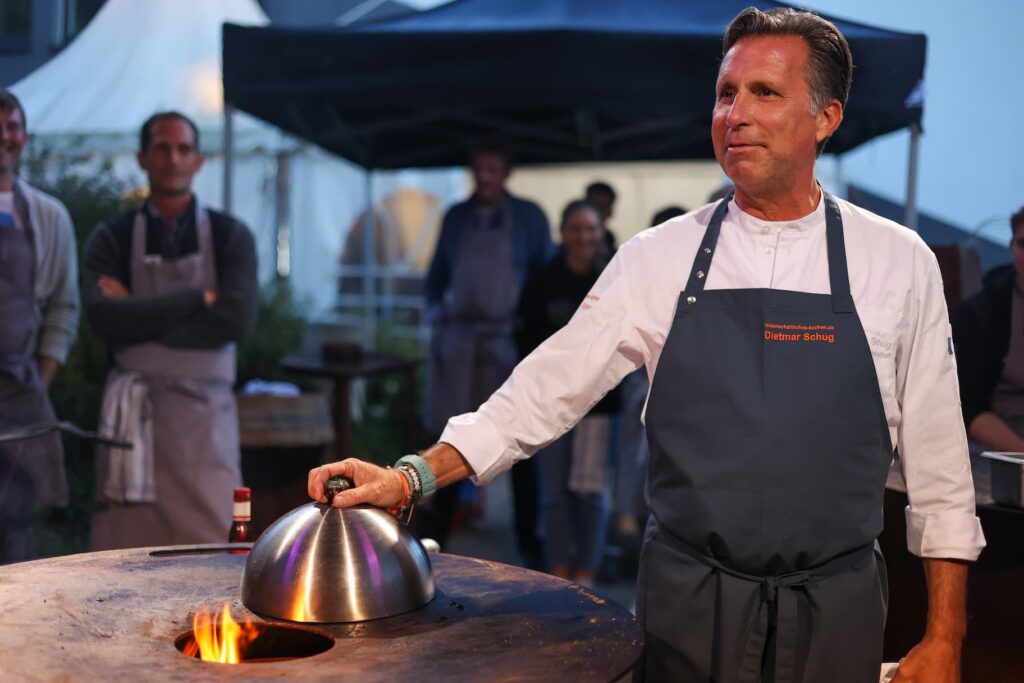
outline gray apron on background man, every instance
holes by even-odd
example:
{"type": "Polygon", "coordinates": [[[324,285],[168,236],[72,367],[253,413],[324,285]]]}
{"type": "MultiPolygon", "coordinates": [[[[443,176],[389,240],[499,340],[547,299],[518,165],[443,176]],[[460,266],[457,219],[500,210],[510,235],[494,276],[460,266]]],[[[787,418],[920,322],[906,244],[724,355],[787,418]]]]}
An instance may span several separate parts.
{"type": "Polygon", "coordinates": [[[475,410],[508,378],[518,359],[513,334],[513,319],[521,288],[515,269],[511,207],[503,200],[490,207],[474,209],[462,230],[452,270],[451,283],[442,305],[442,315],[435,328],[431,343],[429,376],[431,389],[428,410],[428,428],[440,432],[450,417],[475,410]]]}
{"type": "MultiPolygon", "coordinates": [[[[36,265],[34,245],[35,235],[27,203],[16,183],[14,189],[14,207],[23,224],[21,229],[0,227],[0,433],[15,431],[41,423],[56,423],[56,418],[40,375],[36,353],[41,321],[35,306],[35,287],[36,265]]],[[[0,443],[0,564],[29,559],[32,522],[35,512],[50,506],[64,506],[69,502],[62,447],[58,433],[54,432],[38,437],[0,443]]]]}
{"type": "Polygon", "coordinates": [[[646,653],[635,674],[637,680],[668,681],[859,683],[878,680],[887,600],[883,561],[873,545],[882,528],[882,494],[893,451],[872,356],[850,293],[841,217],[836,202],[825,193],[830,295],[768,289],[704,290],[729,198],[719,203],[697,254],[654,377],[646,419],[651,456],[647,490],[652,512],[642,553],[637,610],[647,632],[646,653]]]}
{"type": "MultiPolygon", "coordinates": [[[[156,499],[154,503],[114,504],[98,498],[92,524],[92,550],[160,545],[226,542],[232,521],[233,489],[241,484],[237,407],[232,393],[236,362],[235,345],[230,343],[211,350],[169,348],[153,341],[117,349],[114,354],[117,367],[142,374],[148,385],[152,412],[156,499]]],[[[147,223],[141,211],[133,224],[131,265],[132,297],[153,297],[184,289],[217,290],[217,276],[209,215],[196,203],[197,253],[170,260],[146,253],[147,223]]],[[[97,490],[101,493],[108,463],[97,456],[97,490]]]]}

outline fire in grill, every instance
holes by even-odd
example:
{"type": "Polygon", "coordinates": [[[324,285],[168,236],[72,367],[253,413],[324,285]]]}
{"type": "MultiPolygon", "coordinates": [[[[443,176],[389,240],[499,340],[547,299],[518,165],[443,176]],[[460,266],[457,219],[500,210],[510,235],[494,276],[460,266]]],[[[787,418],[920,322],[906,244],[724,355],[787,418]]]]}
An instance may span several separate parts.
{"type": "Polygon", "coordinates": [[[214,616],[204,607],[197,611],[193,621],[193,629],[176,638],[175,645],[183,654],[203,661],[226,664],[278,662],[317,655],[331,648],[335,644],[331,634],[312,628],[288,624],[255,622],[248,618],[243,619],[241,623],[237,622],[231,613],[229,603],[225,603],[220,611],[214,616]]]}

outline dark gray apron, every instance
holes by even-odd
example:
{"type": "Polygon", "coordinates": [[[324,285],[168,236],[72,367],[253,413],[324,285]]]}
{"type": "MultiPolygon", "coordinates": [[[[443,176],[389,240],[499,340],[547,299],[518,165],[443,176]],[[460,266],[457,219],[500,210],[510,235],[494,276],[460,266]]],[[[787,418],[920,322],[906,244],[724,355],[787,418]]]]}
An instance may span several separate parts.
{"type": "Polygon", "coordinates": [[[485,218],[476,210],[463,227],[452,270],[451,284],[443,302],[442,316],[435,328],[431,343],[429,376],[431,388],[427,422],[431,429],[440,432],[450,417],[475,410],[508,378],[518,359],[513,334],[513,319],[521,288],[515,269],[511,208],[507,202],[499,202],[485,218]]]}
{"type": "MultiPolygon", "coordinates": [[[[14,431],[31,425],[57,421],[40,375],[36,355],[40,322],[35,306],[35,235],[27,202],[16,183],[14,189],[14,203],[24,228],[0,228],[0,432],[14,431]]],[[[47,506],[67,504],[68,494],[61,443],[58,435],[53,433],[33,438],[0,443],[0,564],[28,559],[31,523],[35,512],[47,506]]]]}
{"type": "MultiPolygon", "coordinates": [[[[235,344],[226,344],[216,349],[177,349],[151,342],[121,348],[114,352],[117,368],[142,374],[147,384],[153,419],[154,470],[156,502],[117,504],[101,500],[107,465],[100,450],[97,457],[98,505],[92,520],[92,548],[96,550],[157,545],[226,542],[232,521],[233,489],[241,484],[237,409],[232,391],[235,374],[235,344]]],[[[172,260],[146,254],[146,220],[140,212],[135,219],[132,237],[132,296],[152,297],[184,289],[217,290],[217,277],[209,216],[196,202],[196,226],[199,249],[196,253],[172,260]]]]}
{"type": "Polygon", "coordinates": [[[650,681],[739,681],[861,683],[879,678],[886,605],[884,566],[873,545],[882,528],[882,494],[893,451],[872,356],[850,293],[841,217],[835,200],[825,193],[830,295],[767,289],[704,290],[729,198],[719,203],[700,246],[654,376],[646,420],[651,456],[647,490],[652,512],[641,560],[637,607],[647,633],[647,650],[635,678],[650,681]]]}

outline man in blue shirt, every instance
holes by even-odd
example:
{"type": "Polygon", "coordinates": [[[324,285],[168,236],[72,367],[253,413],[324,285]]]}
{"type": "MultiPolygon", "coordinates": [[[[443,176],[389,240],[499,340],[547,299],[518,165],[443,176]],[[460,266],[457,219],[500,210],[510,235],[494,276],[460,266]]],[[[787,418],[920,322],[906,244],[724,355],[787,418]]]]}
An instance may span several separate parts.
{"type": "MultiPolygon", "coordinates": [[[[513,333],[515,313],[523,284],[531,272],[538,270],[553,252],[549,224],[538,204],[511,196],[505,186],[511,170],[508,152],[497,146],[479,146],[471,153],[470,162],[475,188],[471,198],[450,208],[443,220],[440,237],[425,281],[428,319],[434,326],[430,355],[426,426],[438,434],[451,417],[472,411],[504,382],[519,359],[513,333]]],[[[528,565],[539,565],[539,543],[535,536],[537,500],[533,465],[525,463],[513,471],[516,505],[517,532],[521,552],[528,565]]],[[[443,545],[456,495],[455,487],[436,501],[438,527],[428,531],[443,545]]]]}

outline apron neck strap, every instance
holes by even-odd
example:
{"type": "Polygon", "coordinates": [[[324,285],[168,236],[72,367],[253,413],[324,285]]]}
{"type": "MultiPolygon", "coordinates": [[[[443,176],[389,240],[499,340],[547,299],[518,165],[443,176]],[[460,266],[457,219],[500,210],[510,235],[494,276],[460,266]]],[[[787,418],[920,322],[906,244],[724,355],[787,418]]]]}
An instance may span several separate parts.
{"type": "MultiPolygon", "coordinates": [[[[834,313],[852,313],[854,309],[849,282],[842,221],[839,206],[831,195],[822,188],[822,200],[825,204],[827,250],[832,305],[834,313]]],[[[721,230],[721,226],[733,196],[731,191],[716,207],[698,250],[686,285],[685,294],[689,296],[697,296],[703,292],[721,230]]]]}
{"type": "Polygon", "coordinates": [[[697,296],[703,292],[706,281],[706,277],[710,270],[712,259],[720,233],[721,225],[728,209],[728,205],[732,198],[731,191],[716,207],[696,255],[686,287],[685,291],[688,296],[697,296]]]}
{"type": "Polygon", "coordinates": [[[826,230],[829,273],[833,312],[847,314],[855,312],[850,289],[846,255],[843,225],[839,207],[832,195],[822,189],[822,200],[825,204],[826,230]]]}
{"type": "Polygon", "coordinates": [[[14,208],[22,222],[25,231],[30,243],[34,242],[35,235],[28,200],[24,190],[19,181],[15,180],[12,188],[12,192],[14,208]]]}

